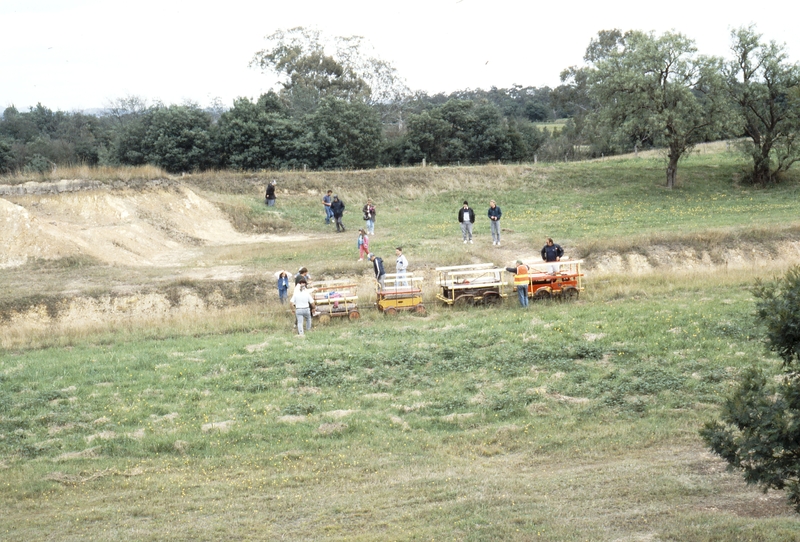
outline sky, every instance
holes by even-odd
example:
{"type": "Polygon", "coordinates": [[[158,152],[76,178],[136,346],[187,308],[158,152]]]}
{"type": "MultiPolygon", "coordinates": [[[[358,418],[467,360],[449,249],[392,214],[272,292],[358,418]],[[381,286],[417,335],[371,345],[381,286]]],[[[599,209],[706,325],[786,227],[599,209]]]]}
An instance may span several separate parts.
{"type": "Polygon", "coordinates": [[[169,104],[195,103],[205,108],[218,98],[228,108],[236,97],[254,98],[278,86],[278,77],[248,66],[255,53],[268,45],[264,38],[277,30],[301,26],[318,29],[326,36],[363,36],[377,56],[392,63],[412,90],[449,93],[457,90],[513,86],[557,87],[561,70],[580,63],[589,41],[602,29],[678,31],[695,40],[700,53],[729,57],[731,29],[754,24],[763,38],[785,44],[792,63],[800,60],[800,32],[795,31],[800,5],[787,2],[780,10],[742,0],[725,1],[679,0],[657,3],[621,0],[554,2],[531,0],[407,0],[391,2],[376,0],[229,0],[221,1],[145,0],[122,2],[103,0],[0,0],[0,109],[13,105],[23,112],[39,103],[53,110],[78,111],[108,107],[113,100],[133,96],[169,104]]]}

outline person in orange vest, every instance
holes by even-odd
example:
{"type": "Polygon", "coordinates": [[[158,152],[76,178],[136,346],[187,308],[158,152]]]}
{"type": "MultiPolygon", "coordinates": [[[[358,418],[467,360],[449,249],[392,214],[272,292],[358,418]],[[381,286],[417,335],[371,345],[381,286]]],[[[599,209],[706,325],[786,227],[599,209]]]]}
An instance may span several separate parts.
{"type": "Polygon", "coordinates": [[[506,271],[514,274],[514,283],[517,290],[519,301],[522,308],[528,308],[528,287],[530,280],[528,274],[530,269],[520,260],[516,260],[516,267],[507,267],[506,271]]]}

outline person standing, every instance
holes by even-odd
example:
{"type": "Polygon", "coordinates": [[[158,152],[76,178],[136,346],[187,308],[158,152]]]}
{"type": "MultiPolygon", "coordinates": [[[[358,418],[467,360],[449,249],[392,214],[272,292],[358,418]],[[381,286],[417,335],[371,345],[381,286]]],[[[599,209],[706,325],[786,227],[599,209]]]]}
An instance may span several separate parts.
{"type": "Polygon", "coordinates": [[[275,193],[276,180],[272,179],[267,186],[266,193],[266,204],[269,206],[275,206],[275,202],[276,198],[275,193]]]}
{"type": "Polygon", "coordinates": [[[304,281],[308,284],[310,282],[310,278],[308,274],[308,271],[306,267],[301,267],[298,272],[294,277],[294,282],[295,288],[301,280],[304,281]]]}
{"type": "Polygon", "coordinates": [[[301,279],[298,284],[294,292],[290,302],[295,311],[296,315],[298,332],[300,336],[304,336],[304,320],[306,325],[306,331],[310,331],[312,326],[312,314],[315,307],[313,296],[307,288],[307,284],[305,279],[301,279]]]}
{"type": "Polygon", "coordinates": [[[344,202],[339,199],[338,195],[334,195],[331,205],[331,209],[337,228],[337,232],[344,232],[345,228],[342,221],[345,208],[344,202]]]}
{"type": "Polygon", "coordinates": [[[492,237],[493,245],[498,246],[500,245],[500,221],[502,214],[501,209],[497,206],[495,201],[491,199],[488,211],[488,217],[490,220],[490,228],[492,237]]]}
{"type": "Polygon", "coordinates": [[[359,251],[359,261],[363,261],[365,255],[369,253],[369,239],[364,229],[363,228],[359,230],[359,234],[357,244],[359,251]]]}
{"type": "Polygon", "coordinates": [[[375,207],[371,199],[368,199],[362,210],[363,212],[363,217],[366,222],[366,230],[369,235],[374,235],[375,217],[375,207]]]}
{"type": "Polygon", "coordinates": [[[506,271],[514,274],[514,283],[517,290],[519,302],[522,308],[528,308],[528,286],[530,281],[529,276],[529,268],[520,260],[516,260],[516,267],[507,267],[506,271]]]}
{"type": "MultiPolygon", "coordinates": [[[[544,246],[541,251],[542,259],[546,262],[559,262],[564,253],[563,248],[559,245],[554,243],[552,238],[547,238],[546,244],[544,246]]],[[[560,265],[552,264],[548,266],[548,272],[551,274],[556,274],[560,267],[560,265]]]]}
{"type": "Polygon", "coordinates": [[[325,196],[323,196],[322,201],[324,207],[324,211],[326,216],[325,220],[325,224],[330,224],[332,219],[333,215],[331,208],[332,200],[332,190],[328,190],[325,196]]]}
{"type": "Polygon", "coordinates": [[[465,200],[461,209],[459,209],[458,215],[458,219],[461,224],[462,235],[464,244],[469,243],[473,243],[472,237],[473,225],[475,221],[475,215],[473,210],[469,206],[467,201],[465,200]]]}
{"type": "Polygon", "coordinates": [[[380,287],[380,291],[385,289],[385,271],[382,258],[376,256],[372,253],[368,253],[368,258],[372,263],[376,279],[380,287]]]}
{"type": "Polygon", "coordinates": [[[277,284],[278,291],[281,304],[285,304],[288,300],[288,295],[289,283],[288,274],[285,270],[281,270],[278,275],[277,284]]]}
{"type": "Polygon", "coordinates": [[[409,285],[406,279],[406,273],[408,265],[408,260],[403,254],[402,247],[396,247],[396,257],[397,255],[396,264],[396,280],[395,284],[405,287],[409,285]]]}

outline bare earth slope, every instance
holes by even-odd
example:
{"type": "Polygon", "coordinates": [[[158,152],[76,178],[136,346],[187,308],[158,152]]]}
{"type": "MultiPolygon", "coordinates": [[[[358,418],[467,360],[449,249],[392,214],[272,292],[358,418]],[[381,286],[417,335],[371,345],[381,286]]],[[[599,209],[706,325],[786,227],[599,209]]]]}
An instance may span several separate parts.
{"type": "Polygon", "coordinates": [[[49,195],[27,195],[15,197],[14,202],[0,197],[0,268],[22,265],[32,258],[54,259],[78,255],[90,256],[107,263],[131,266],[176,266],[196,255],[198,246],[218,246],[295,240],[286,236],[244,235],[235,231],[228,219],[216,206],[186,187],[180,186],[166,190],[122,191],[104,189],[49,195]]]}

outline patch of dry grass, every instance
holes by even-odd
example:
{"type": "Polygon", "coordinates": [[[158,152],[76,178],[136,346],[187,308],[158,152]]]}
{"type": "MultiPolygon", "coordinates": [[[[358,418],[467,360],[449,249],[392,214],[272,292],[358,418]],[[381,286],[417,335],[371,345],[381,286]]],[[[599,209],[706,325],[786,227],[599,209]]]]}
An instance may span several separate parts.
{"type": "Polygon", "coordinates": [[[132,181],[145,181],[169,178],[169,174],[159,167],[147,164],[140,166],[89,166],[85,165],[67,166],[60,166],[47,173],[26,173],[21,170],[8,175],[0,176],[0,184],[9,184],[14,185],[29,182],[48,182],[69,179],[94,180],[104,182],[120,181],[126,183],[132,181]]]}

